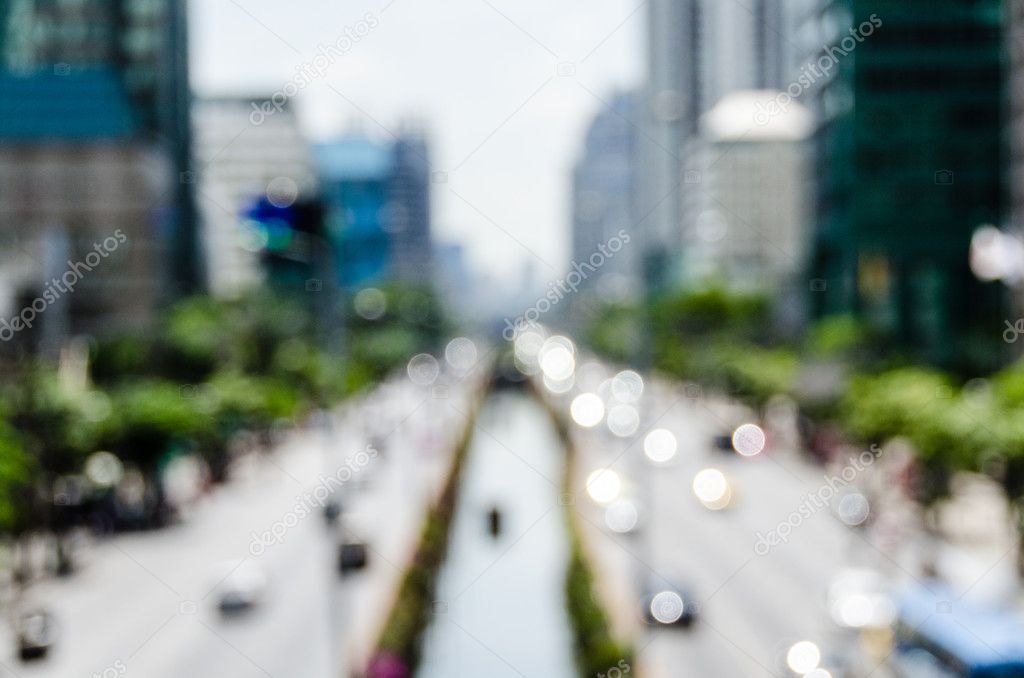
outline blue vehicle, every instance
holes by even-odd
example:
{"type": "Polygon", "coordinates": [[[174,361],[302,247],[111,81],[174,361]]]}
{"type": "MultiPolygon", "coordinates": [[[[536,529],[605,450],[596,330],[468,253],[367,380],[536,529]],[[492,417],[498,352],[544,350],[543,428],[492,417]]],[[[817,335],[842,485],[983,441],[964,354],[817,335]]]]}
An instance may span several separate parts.
{"type": "Polygon", "coordinates": [[[1016,609],[982,605],[961,600],[944,584],[933,582],[926,587],[918,586],[903,591],[896,599],[898,613],[895,634],[896,647],[890,658],[890,666],[896,675],[905,678],[1024,678],[1024,612],[1016,609]]]}

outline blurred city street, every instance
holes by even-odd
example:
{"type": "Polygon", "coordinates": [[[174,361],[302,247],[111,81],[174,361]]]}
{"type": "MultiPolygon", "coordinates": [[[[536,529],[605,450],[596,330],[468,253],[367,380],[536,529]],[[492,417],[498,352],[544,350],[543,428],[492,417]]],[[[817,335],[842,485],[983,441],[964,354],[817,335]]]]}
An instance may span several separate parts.
{"type": "Polygon", "coordinates": [[[446,0],[445,4],[390,0],[0,0],[0,678],[224,678],[1024,678],[1024,0],[446,0]]]}

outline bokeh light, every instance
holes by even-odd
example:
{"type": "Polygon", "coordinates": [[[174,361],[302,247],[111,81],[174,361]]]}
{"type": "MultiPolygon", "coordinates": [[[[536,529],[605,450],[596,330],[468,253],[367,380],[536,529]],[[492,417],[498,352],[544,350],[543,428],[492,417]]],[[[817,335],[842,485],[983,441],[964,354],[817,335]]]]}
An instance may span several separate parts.
{"type": "Polygon", "coordinates": [[[604,517],[606,526],[611,530],[617,533],[627,533],[633,531],[637,526],[639,519],[639,512],[635,504],[629,501],[622,500],[614,503],[607,507],[604,517]]]}
{"type": "Polygon", "coordinates": [[[796,673],[802,675],[806,674],[818,668],[821,660],[821,654],[817,645],[809,641],[799,641],[790,647],[786,655],[786,663],[789,668],[796,673]]]}
{"type": "Polygon", "coordinates": [[[857,526],[863,524],[869,516],[870,512],[870,504],[868,499],[862,494],[858,492],[850,492],[841,498],[838,505],[837,512],[840,518],[846,525],[853,526],[857,526]]]}
{"type": "Polygon", "coordinates": [[[85,464],[85,475],[93,484],[99,487],[112,487],[122,479],[124,470],[122,462],[114,454],[104,451],[100,451],[90,455],[85,464]]]}
{"type": "Polygon", "coordinates": [[[692,488],[697,499],[707,508],[714,510],[720,510],[726,508],[731,502],[732,494],[729,482],[725,475],[720,470],[713,468],[707,468],[698,472],[693,479],[692,488]]]}
{"type": "Polygon", "coordinates": [[[684,610],[684,603],[681,596],[677,593],[673,591],[661,591],[653,596],[650,603],[650,612],[652,617],[659,622],[663,624],[671,624],[676,622],[683,616],[684,610]]]}
{"type": "Polygon", "coordinates": [[[618,473],[610,469],[604,468],[590,472],[586,482],[587,493],[593,501],[603,505],[609,504],[617,499],[622,490],[622,481],[618,473]]]}
{"type": "Polygon", "coordinates": [[[675,435],[669,430],[663,428],[659,428],[651,431],[645,436],[643,445],[645,454],[652,462],[659,463],[666,463],[670,461],[675,457],[677,450],[677,440],[675,435]]]}
{"type": "Polygon", "coordinates": [[[549,338],[543,343],[538,354],[538,364],[544,375],[555,381],[562,381],[567,379],[575,372],[575,348],[569,339],[559,336],[549,338]]]}
{"type": "Polygon", "coordinates": [[[356,293],[353,302],[354,308],[357,314],[361,317],[368,320],[376,320],[382,317],[387,309],[387,302],[386,297],[382,291],[376,288],[370,287],[363,289],[356,293]]]}
{"type": "Polygon", "coordinates": [[[579,425],[586,428],[590,428],[599,424],[605,416],[605,408],[603,400],[595,394],[591,393],[583,393],[575,397],[570,406],[570,413],[574,421],[579,425]]]}
{"type": "Polygon", "coordinates": [[[467,337],[456,337],[449,342],[445,349],[445,358],[449,365],[457,372],[461,374],[469,371],[476,364],[478,352],[475,343],[467,337]]]}
{"type": "Polygon", "coordinates": [[[637,372],[630,370],[626,370],[618,373],[612,378],[611,385],[612,396],[621,403],[635,403],[639,401],[644,389],[644,382],[642,377],[637,372]]]}
{"type": "Polygon", "coordinates": [[[741,425],[734,430],[732,437],[732,445],[736,452],[743,456],[750,457],[754,456],[760,453],[764,450],[767,438],[765,432],[757,424],[747,423],[741,425]]]}
{"type": "Polygon", "coordinates": [[[607,425],[609,430],[615,435],[619,437],[627,437],[632,435],[639,429],[640,418],[638,410],[632,405],[617,404],[609,409],[607,417],[607,425]]]}
{"type": "Polygon", "coordinates": [[[440,368],[437,360],[430,354],[423,353],[415,356],[410,360],[407,366],[407,373],[411,381],[415,384],[421,386],[426,386],[432,384],[437,378],[440,372],[440,368]]]}
{"type": "Polygon", "coordinates": [[[268,183],[266,191],[267,199],[273,206],[280,208],[285,208],[290,206],[295,203],[298,198],[299,192],[299,188],[296,182],[292,178],[284,176],[280,176],[273,179],[268,183]]]}

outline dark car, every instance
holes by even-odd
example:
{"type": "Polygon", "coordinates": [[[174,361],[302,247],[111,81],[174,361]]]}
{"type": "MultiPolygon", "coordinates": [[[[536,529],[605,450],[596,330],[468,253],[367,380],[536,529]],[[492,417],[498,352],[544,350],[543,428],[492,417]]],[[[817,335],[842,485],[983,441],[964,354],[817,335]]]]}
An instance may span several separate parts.
{"type": "Polygon", "coordinates": [[[24,661],[44,658],[56,640],[57,632],[56,622],[49,612],[42,610],[34,610],[22,614],[17,618],[16,627],[19,658],[24,661]]]}
{"type": "Polygon", "coordinates": [[[343,575],[346,575],[353,571],[362,569],[366,567],[368,558],[367,553],[368,549],[365,543],[357,541],[346,541],[339,546],[338,561],[339,572],[343,575]]]}
{"type": "Polygon", "coordinates": [[[714,435],[712,438],[712,445],[713,449],[719,452],[728,453],[734,452],[734,449],[732,439],[732,435],[728,433],[714,435]]]}
{"type": "Polygon", "coordinates": [[[646,623],[653,626],[672,626],[689,627],[696,622],[698,614],[698,604],[695,598],[685,589],[674,584],[660,580],[650,586],[643,600],[643,618],[646,623]]]}

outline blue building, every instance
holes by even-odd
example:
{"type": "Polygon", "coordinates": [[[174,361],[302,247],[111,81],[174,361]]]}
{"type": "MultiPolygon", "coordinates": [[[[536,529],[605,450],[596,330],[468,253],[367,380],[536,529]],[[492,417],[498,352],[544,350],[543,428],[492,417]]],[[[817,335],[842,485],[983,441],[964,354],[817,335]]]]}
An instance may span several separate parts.
{"type": "Polygon", "coordinates": [[[430,283],[432,272],[429,179],[426,145],[421,137],[412,135],[390,143],[359,136],[353,136],[317,146],[315,152],[325,210],[325,231],[334,248],[339,282],[346,288],[386,282],[430,283]]]}

